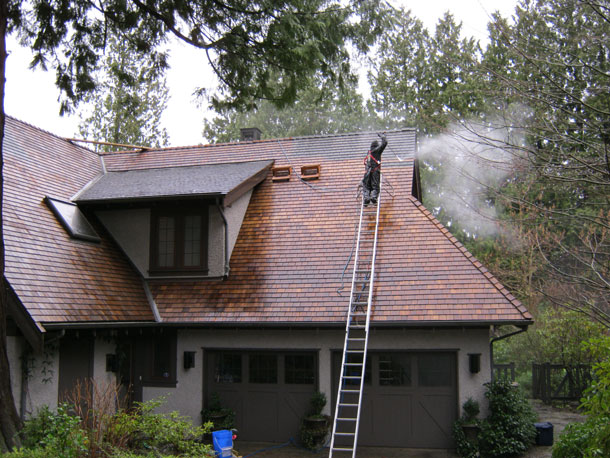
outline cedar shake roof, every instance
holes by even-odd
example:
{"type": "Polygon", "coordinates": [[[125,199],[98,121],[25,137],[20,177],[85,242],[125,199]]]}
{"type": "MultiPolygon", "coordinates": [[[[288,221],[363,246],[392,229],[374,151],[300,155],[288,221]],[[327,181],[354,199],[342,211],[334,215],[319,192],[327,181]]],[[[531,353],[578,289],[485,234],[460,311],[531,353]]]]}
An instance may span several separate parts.
{"type": "Polygon", "coordinates": [[[99,244],[71,238],[44,202],[46,195],[66,201],[102,171],[100,159],[96,153],[7,116],[3,143],[4,163],[4,183],[3,224],[6,255],[6,278],[22,304],[36,323],[63,322],[154,321],[154,317],[146,298],[142,282],[125,258],[99,225],[94,225],[102,240],[99,244]]]}
{"type": "MultiPolygon", "coordinates": [[[[149,281],[150,290],[163,323],[187,325],[343,325],[350,294],[351,264],[347,265],[352,250],[359,206],[356,193],[363,173],[363,159],[376,133],[364,133],[318,136],[107,154],[100,158],[96,153],[13,119],[7,118],[4,143],[6,278],[33,320],[40,324],[119,322],[155,322],[141,279],[96,219],[90,219],[101,238],[100,244],[70,238],[43,200],[47,196],[67,201],[106,170],[110,174],[139,171],[146,175],[167,167],[169,176],[187,170],[212,170],[217,167],[226,170],[227,164],[249,163],[262,172],[274,161],[274,166],[292,166],[291,180],[273,182],[270,173],[254,188],[230,261],[231,273],[226,281],[149,281]],[[298,179],[301,165],[320,164],[320,179],[305,182],[298,179]]],[[[532,319],[527,311],[412,195],[416,138],[413,128],[387,133],[389,145],[382,158],[384,178],[372,324],[437,325],[483,325],[503,323],[528,324],[532,319]]]]}
{"type": "Polygon", "coordinates": [[[232,202],[258,184],[265,178],[274,161],[271,160],[259,161],[161,168],[109,172],[97,178],[73,200],[78,203],[102,203],[123,201],[172,199],[188,197],[207,197],[222,196],[232,202]]]}
{"type": "MultiPolygon", "coordinates": [[[[162,319],[165,323],[314,325],[344,323],[350,292],[351,264],[345,269],[352,250],[359,206],[356,194],[363,172],[363,161],[375,132],[256,141],[105,155],[104,160],[108,171],[138,170],[165,167],[185,167],[255,160],[274,160],[274,166],[291,166],[293,170],[290,181],[272,181],[271,174],[254,190],[230,260],[231,273],[226,281],[150,281],[150,287],[162,319]],[[320,180],[304,182],[298,179],[301,165],[321,164],[320,180]]],[[[509,323],[526,324],[532,320],[530,314],[412,195],[416,138],[413,128],[387,133],[389,145],[384,153],[382,171],[387,182],[383,186],[372,324],[441,325],[509,323]],[[405,160],[399,163],[395,155],[405,160]]]]}

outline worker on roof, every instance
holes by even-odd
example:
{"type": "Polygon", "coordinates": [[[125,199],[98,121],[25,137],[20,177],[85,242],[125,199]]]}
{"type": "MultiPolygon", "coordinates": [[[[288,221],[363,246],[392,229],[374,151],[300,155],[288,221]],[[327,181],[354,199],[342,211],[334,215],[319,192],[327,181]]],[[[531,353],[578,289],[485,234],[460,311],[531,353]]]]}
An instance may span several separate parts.
{"type": "Polygon", "coordinates": [[[373,141],[367,156],[364,161],[365,165],[365,173],[362,182],[363,197],[365,206],[371,203],[376,204],[380,189],[380,176],[381,156],[387,144],[385,133],[383,135],[379,135],[381,139],[381,144],[376,140],[373,141]]]}

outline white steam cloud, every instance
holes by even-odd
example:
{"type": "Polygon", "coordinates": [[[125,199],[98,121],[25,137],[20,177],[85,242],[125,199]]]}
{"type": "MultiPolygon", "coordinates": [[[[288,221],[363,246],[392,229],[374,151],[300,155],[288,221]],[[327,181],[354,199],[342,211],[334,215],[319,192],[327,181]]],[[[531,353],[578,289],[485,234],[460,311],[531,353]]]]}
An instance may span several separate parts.
{"type": "Polygon", "coordinates": [[[522,166],[526,151],[522,129],[507,126],[521,125],[521,123],[507,123],[505,118],[494,122],[479,124],[468,122],[451,126],[447,133],[424,140],[420,146],[419,157],[427,166],[434,169],[440,177],[439,183],[423,183],[424,187],[437,185],[436,189],[425,189],[424,193],[439,194],[435,200],[446,213],[450,217],[450,221],[458,223],[460,228],[472,236],[481,237],[488,237],[500,234],[508,235],[506,225],[500,225],[494,199],[495,191],[512,176],[517,167],[522,166]]]}

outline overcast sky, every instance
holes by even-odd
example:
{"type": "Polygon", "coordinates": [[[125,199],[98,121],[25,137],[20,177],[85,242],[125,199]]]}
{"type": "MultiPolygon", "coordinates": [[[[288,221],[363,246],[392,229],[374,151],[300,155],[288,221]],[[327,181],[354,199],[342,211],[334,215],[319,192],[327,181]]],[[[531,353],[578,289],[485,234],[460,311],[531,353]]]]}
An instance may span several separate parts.
{"type": "MultiPolygon", "coordinates": [[[[54,84],[55,75],[53,71],[45,72],[41,70],[32,71],[28,69],[32,56],[30,50],[21,48],[12,36],[7,39],[8,58],[6,72],[5,112],[10,115],[61,136],[71,137],[77,134],[78,119],[76,115],[59,117],[58,91],[54,84]]],[[[206,141],[202,135],[205,110],[196,106],[192,93],[196,87],[204,85],[213,78],[209,70],[203,61],[202,54],[185,44],[180,43],[172,47],[171,66],[167,76],[170,89],[170,100],[163,118],[163,125],[168,129],[171,144],[177,146],[198,144],[206,141]]],[[[505,16],[511,16],[517,0],[389,0],[394,5],[403,4],[431,30],[447,9],[452,12],[457,20],[462,22],[464,35],[476,37],[484,43],[487,36],[486,27],[491,13],[498,10],[505,16]]]]}

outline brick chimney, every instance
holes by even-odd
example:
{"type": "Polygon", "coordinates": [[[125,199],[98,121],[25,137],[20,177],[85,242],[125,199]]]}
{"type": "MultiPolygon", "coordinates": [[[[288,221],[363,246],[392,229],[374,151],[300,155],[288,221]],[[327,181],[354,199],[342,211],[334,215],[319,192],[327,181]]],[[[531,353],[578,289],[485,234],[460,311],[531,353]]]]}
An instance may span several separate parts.
{"type": "Polygon", "coordinates": [[[240,141],[251,141],[260,140],[261,138],[262,131],[259,129],[255,127],[250,127],[252,128],[242,128],[240,129],[241,135],[240,141]]]}

